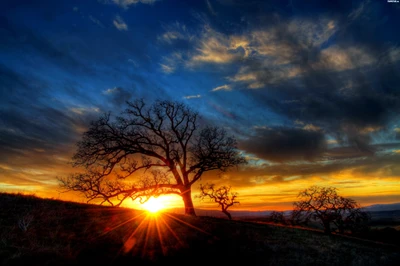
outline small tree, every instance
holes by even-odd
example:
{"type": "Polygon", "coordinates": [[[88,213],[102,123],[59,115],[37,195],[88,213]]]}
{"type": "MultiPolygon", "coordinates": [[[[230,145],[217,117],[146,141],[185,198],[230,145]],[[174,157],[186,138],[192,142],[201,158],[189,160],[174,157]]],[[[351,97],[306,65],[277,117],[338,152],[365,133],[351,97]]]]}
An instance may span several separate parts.
{"type": "Polygon", "coordinates": [[[221,211],[231,220],[232,219],[231,214],[227,211],[229,207],[233,206],[235,204],[239,204],[239,201],[236,200],[237,196],[238,198],[238,193],[234,192],[231,192],[231,187],[229,186],[222,186],[216,189],[215,188],[215,184],[207,184],[205,185],[201,184],[200,187],[201,193],[197,196],[202,200],[206,199],[204,198],[209,198],[213,201],[217,203],[221,207],[221,211]]]}
{"type": "Polygon", "coordinates": [[[287,223],[286,220],[284,213],[279,211],[274,211],[270,213],[268,217],[268,221],[275,223],[281,224],[285,224],[287,223]]]}
{"type": "Polygon", "coordinates": [[[236,140],[223,129],[216,127],[199,127],[198,114],[183,103],[168,101],[157,101],[151,105],[146,105],[143,99],[132,102],[127,102],[127,109],[119,116],[113,119],[110,114],[106,114],[92,123],[88,131],[84,133],[83,138],[78,144],[77,152],[73,157],[73,165],[84,168],[85,172],[76,174],[60,179],[62,187],[69,190],[82,192],[90,201],[101,198],[101,204],[106,203],[119,206],[125,199],[130,198],[134,200],[139,199],[142,203],[152,197],[167,194],[176,194],[182,197],[186,214],[196,216],[191,196],[191,186],[199,180],[204,172],[215,170],[225,171],[229,168],[246,162],[236,147],[236,140]]]}
{"type": "Polygon", "coordinates": [[[343,225],[343,229],[341,230],[342,234],[345,230],[348,230],[352,233],[358,233],[365,232],[369,230],[369,223],[371,219],[371,217],[370,213],[362,210],[362,208],[358,208],[351,210],[347,216],[342,223],[343,225]]]}
{"type": "Polygon", "coordinates": [[[292,216],[296,218],[297,221],[301,221],[306,224],[311,220],[318,221],[323,226],[325,233],[330,234],[332,230],[332,224],[342,233],[350,226],[356,226],[356,220],[363,216],[367,217],[354,200],[342,197],[337,194],[337,189],[333,187],[325,187],[313,186],[300,192],[298,196],[300,200],[294,203],[294,208],[292,216]]]}

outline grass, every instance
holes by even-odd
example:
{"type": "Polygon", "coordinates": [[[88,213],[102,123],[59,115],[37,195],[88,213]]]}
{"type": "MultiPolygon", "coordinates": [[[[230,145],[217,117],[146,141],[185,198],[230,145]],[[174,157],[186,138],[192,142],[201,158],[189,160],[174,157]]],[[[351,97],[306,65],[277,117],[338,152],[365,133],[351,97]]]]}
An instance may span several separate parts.
{"type": "Polygon", "coordinates": [[[233,264],[244,263],[252,265],[397,265],[400,260],[400,247],[334,235],[329,236],[319,232],[280,226],[235,220],[231,221],[225,219],[208,217],[195,217],[166,213],[152,216],[143,211],[121,208],[117,208],[42,199],[32,196],[0,193],[0,265],[15,265],[113,265],[132,264],[147,265],[170,264],[174,265],[207,264],[233,264]]]}

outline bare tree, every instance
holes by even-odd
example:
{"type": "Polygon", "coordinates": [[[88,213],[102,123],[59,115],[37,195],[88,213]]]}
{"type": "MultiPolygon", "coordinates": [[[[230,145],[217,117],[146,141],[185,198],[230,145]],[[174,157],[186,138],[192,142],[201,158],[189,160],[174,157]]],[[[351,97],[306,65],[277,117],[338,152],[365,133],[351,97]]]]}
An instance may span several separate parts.
{"type": "Polygon", "coordinates": [[[356,208],[349,211],[347,216],[339,223],[343,226],[339,227],[338,226],[340,233],[344,233],[345,230],[349,230],[352,233],[357,233],[364,232],[368,231],[370,227],[369,224],[371,220],[371,216],[369,212],[365,211],[361,208],[356,208]]]}
{"type": "Polygon", "coordinates": [[[351,199],[342,197],[337,194],[337,189],[333,187],[323,187],[313,186],[300,192],[298,196],[300,200],[294,203],[294,208],[292,216],[296,218],[297,222],[301,221],[306,224],[311,220],[319,221],[322,226],[323,226],[325,233],[330,234],[332,230],[332,225],[334,225],[342,234],[346,228],[346,225],[354,225],[357,217],[363,216],[363,212],[357,203],[351,199]]]}
{"type": "Polygon", "coordinates": [[[279,224],[284,224],[288,223],[286,221],[285,214],[282,212],[278,211],[275,211],[271,212],[267,218],[268,218],[268,221],[279,224]]]}
{"type": "Polygon", "coordinates": [[[236,141],[234,137],[228,135],[226,131],[217,127],[207,127],[199,128],[198,114],[183,103],[168,101],[157,101],[148,106],[142,99],[131,102],[127,102],[128,108],[113,120],[109,112],[92,123],[89,130],[83,134],[83,139],[77,143],[77,151],[72,159],[74,167],[82,167],[86,171],[59,179],[62,187],[69,190],[81,192],[87,197],[89,201],[101,199],[101,204],[105,203],[118,206],[127,198],[134,200],[138,199],[142,203],[148,200],[151,196],[155,197],[166,194],[176,194],[181,196],[183,200],[186,214],[195,215],[191,194],[191,187],[205,172],[214,170],[225,171],[229,168],[246,162],[244,158],[236,148],[236,141]]]}
{"type": "Polygon", "coordinates": [[[236,200],[237,196],[238,198],[238,193],[234,192],[231,192],[231,187],[229,186],[222,186],[216,189],[214,184],[207,184],[205,185],[201,184],[200,187],[201,193],[197,196],[201,199],[204,200],[205,198],[209,198],[213,201],[217,203],[221,207],[221,211],[231,220],[232,218],[231,214],[227,211],[227,209],[235,204],[239,204],[239,201],[236,200]]]}

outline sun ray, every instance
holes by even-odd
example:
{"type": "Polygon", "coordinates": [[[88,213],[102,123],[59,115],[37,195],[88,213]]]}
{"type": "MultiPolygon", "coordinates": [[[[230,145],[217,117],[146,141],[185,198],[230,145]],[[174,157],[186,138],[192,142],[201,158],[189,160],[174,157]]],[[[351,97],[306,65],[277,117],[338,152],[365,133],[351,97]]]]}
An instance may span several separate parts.
{"type": "Polygon", "coordinates": [[[186,225],[203,233],[210,235],[212,235],[212,234],[206,231],[204,231],[204,230],[189,223],[184,221],[169,214],[165,213],[165,214],[173,219],[174,219],[179,222],[186,225]]]}
{"type": "Polygon", "coordinates": [[[147,227],[144,233],[145,233],[145,241],[142,251],[142,257],[145,257],[148,246],[150,235],[151,237],[151,230],[152,226],[151,226],[154,221],[154,217],[153,219],[150,219],[152,218],[148,219],[147,227]]]}
{"type": "Polygon", "coordinates": [[[134,246],[136,243],[136,241],[134,237],[137,232],[139,232],[139,229],[144,226],[144,222],[147,221],[148,223],[148,216],[146,216],[139,224],[132,233],[127,239],[121,249],[122,250],[126,253],[130,251],[134,246]]]}
{"type": "Polygon", "coordinates": [[[174,237],[178,242],[179,245],[183,247],[184,245],[182,241],[178,235],[176,233],[165,220],[164,217],[159,216],[161,220],[168,230],[174,237]]]}
{"type": "Polygon", "coordinates": [[[144,215],[146,213],[141,213],[141,214],[134,216],[134,217],[127,220],[113,227],[106,230],[106,231],[99,235],[93,238],[93,239],[103,236],[120,227],[126,224],[127,224],[127,223],[139,218],[139,217],[144,215]]]}
{"type": "Polygon", "coordinates": [[[166,254],[164,243],[164,241],[160,228],[159,219],[156,219],[155,221],[157,233],[161,248],[163,256],[167,255],[166,254]]]}

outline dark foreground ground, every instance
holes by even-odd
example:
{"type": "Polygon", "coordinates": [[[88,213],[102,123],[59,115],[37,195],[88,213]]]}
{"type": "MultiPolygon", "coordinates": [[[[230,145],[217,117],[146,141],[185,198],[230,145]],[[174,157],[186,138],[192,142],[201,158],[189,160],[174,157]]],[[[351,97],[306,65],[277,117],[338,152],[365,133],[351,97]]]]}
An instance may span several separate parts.
{"type": "Polygon", "coordinates": [[[318,232],[287,227],[240,221],[229,221],[225,219],[206,217],[191,217],[166,213],[153,216],[143,212],[129,209],[105,207],[41,199],[34,197],[0,193],[0,265],[157,265],[161,263],[171,265],[236,265],[241,264],[252,265],[400,265],[400,247],[336,235],[328,236],[318,232]]]}

